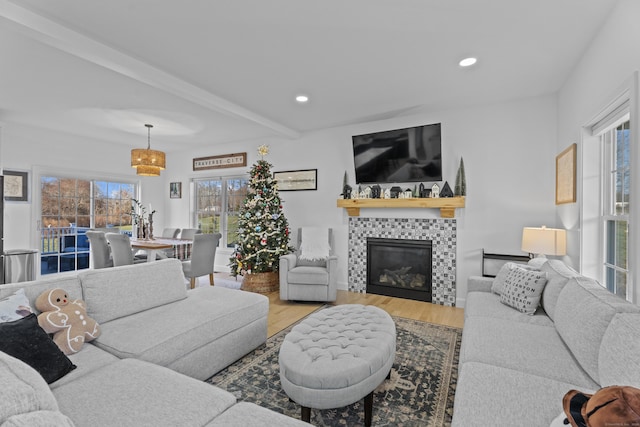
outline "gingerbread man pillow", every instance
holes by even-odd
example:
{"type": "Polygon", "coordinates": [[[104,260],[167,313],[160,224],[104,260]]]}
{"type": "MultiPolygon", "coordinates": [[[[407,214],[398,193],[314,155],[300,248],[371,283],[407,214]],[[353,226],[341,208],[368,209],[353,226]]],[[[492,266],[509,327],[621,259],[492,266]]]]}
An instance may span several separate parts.
{"type": "Polygon", "coordinates": [[[36,308],[42,312],[38,317],[38,324],[48,333],[53,334],[53,340],[66,355],[77,353],[82,347],[84,343],[91,341],[100,335],[100,328],[97,322],[87,315],[85,302],[78,299],[72,301],[64,290],[56,288],[44,292],[37,298],[35,304],[36,308]]]}

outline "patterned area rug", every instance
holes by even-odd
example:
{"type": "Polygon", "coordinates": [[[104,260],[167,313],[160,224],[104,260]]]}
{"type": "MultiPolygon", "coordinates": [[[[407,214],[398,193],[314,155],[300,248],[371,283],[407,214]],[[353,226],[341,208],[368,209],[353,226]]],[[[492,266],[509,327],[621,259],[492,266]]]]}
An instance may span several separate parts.
{"type": "MultiPolygon", "coordinates": [[[[397,352],[390,379],[386,380],[375,390],[372,425],[381,426],[407,427],[412,426],[428,427],[450,426],[456,385],[461,333],[461,329],[402,318],[393,317],[397,331],[397,352]]],[[[267,339],[265,344],[207,381],[234,394],[239,401],[249,401],[295,418],[300,419],[300,406],[289,400],[280,386],[278,356],[280,345],[292,326],[267,339]]],[[[334,409],[311,411],[311,423],[315,426],[349,426],[364,425],[363,400],[348,406],[334,409]]]]}

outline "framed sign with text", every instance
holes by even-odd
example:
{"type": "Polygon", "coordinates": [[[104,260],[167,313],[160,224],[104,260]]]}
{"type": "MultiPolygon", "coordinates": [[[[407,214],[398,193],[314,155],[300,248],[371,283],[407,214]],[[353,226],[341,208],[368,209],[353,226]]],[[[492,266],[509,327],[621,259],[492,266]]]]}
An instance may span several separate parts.
{"type": "Polygon", "coordinates": [[[193,159],[193,171],[239,167],[247,166],[247,155],[245,151],[244,153],[236,153],[223,155],[203,157],[193,159]]]}

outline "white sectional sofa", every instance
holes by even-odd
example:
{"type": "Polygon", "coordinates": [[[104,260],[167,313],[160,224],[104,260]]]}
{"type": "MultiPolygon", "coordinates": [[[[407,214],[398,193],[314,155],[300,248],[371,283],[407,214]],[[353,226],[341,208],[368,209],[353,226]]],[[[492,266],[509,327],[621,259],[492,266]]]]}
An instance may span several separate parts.
{"type": "Polygon", "coordinates": [[[83,272],[78,275],[0,286],[0,300],[23,288],[33,308],[38,295],[50,288],[63,288],[71,299],[83,299],[87,305],[87,314],[99,323],[102,331],[101,335],[69,358],[76,368],[48,385],[37,371],[21,361],[0,351],[0,427],[45,425],[106,426],[295,426],[307,424],[249,403],[238,403],[233,395],[203,381],[266,341],[268,298],[262,295],[216,287],[203,287],[187,291],[180,261],[170,259],[157,262],[83,272]]]}
{"type": "Polygon", "coordinates": [[[627,385],[640,388],[640,307],[625,301],[609,292],[594,280],[580,275],[556,259],[542,263],[538,258],[529,263],[547,275],[547,281],[542,293],[541,304],[533,315],[525,314],[501,302],[499,282],[505,277],[499,274],[497,278],[471,277],[469,281],[457,384],[452,425],[456,427],[484,426],[548,426],[562,415],[562,398],[571,388],[590,393],[608,385],[627,385]]]}

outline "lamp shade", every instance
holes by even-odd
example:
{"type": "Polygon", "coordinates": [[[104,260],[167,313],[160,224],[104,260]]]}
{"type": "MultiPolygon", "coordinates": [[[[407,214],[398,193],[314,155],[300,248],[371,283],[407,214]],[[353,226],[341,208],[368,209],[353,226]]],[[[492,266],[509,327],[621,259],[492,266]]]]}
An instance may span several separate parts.
{"type": "Polygon", "coordinates": [[[146,149],[131,149],[131,166],[136,169],[137,175],[150,176],[160,176],[160,171],[165,169],[166,163],[165,152],[150,149],[150,131],[153,125],[149,124],[145,124],[148,130],[148,145],[146,149]]]}
{"type": "Polygon", "coordinates": [[[522,251],[540,255],[566,255],[566,230],[550,228],[543,226],[539,228],[531,227],[523,227],[522,242],[522,251]]]}

